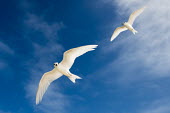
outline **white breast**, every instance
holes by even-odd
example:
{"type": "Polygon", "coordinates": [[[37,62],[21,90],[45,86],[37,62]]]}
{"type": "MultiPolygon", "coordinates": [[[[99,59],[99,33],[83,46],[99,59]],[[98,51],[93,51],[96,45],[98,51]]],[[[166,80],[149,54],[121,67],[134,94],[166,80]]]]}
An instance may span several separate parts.
{"type": "Polygon", "coordinates": [[[58,69],[58,71],[64,75],[67,75],[68,70],[66,70],[66,69],[63,65],[59,64],[56,68],[58,69]]]}

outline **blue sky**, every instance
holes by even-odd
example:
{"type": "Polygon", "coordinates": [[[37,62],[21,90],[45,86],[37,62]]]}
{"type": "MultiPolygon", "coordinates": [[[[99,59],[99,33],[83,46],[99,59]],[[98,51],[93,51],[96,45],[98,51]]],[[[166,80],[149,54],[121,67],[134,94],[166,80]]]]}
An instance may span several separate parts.
{"type": "Polygon", "coordinates": [[[170,113],[170,93],[169,89],[170,81],[170,47],[169,16],[170,6],[169,8],[170,1],[166,0],[130,0],[93,0],[89,1],[85,0],[76,0],[72,1],[68,0],[2,0],[0,4],[0,74],[0,113],[170,113]],[[43,100],[37,107],[35,104],[35,96],[39,81],[44,73],[53,69],[53,62],[61,62],[63,52],[71,48],[90,44],[98,44],[99,46],[96,50],[88,53],[78,58],[70,71],[84,79],[78,80],[75,85],[66,77],[62,77],[51,84],[43,98],[43,100]],[[115,28],[119,26],[128,19],[129,15],[135,10],[145,5],[149,7],[135,20],[134,28],[140,32],[134,36],[131,32],[127,31],[122,34],[111,43],[110,38],[115,28]]]}

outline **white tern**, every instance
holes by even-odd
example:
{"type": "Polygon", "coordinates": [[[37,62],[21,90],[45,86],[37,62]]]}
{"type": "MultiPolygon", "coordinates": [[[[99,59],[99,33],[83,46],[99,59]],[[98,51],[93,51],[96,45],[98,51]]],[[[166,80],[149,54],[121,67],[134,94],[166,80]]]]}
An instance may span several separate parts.
{"type": "Polygon", "coordinates": [[[136,18],[137,17],[143,12],[146,7],[143,7],[133,12],[130,16],[128,22],[125,22],[121,24],[124,25],[115,29],[114,33],[113,33],[110,41],[113,41],[120,33],[124,31],[129,30],[133,32],[133,34],[137,33],[139,32],[135,30],[132,25],[133,25],[134,22],[136,18]]]}
{"type": "Polygon", "coordinates": [[[76,79],[80,79],[82,78],[78,76],[71,73],[69,70],[72,66],[76,58],[86,53],[87,52],[95,50],[95,48],[99,45],[85,45],[87,46],[83,46],[75,48],[69,50],[64,53],[63,60],[59,63],[54,63],[54,69],[50,71],[45,73],[42,77],[39,83],[39,85],[36,96],[36,104],[39,104],[41,101],[43,96],[50,84],[52,82],[57,79],[63,75],[67,76],[74,84],[76,79]]]}

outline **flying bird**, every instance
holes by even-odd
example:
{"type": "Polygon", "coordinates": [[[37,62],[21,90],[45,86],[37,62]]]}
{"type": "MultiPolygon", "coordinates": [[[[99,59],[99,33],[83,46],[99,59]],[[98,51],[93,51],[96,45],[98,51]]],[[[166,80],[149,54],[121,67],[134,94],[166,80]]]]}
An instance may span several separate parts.
{"type": "Polygon", "coordinates": [[[120,33],[124,31],[129,30],[132,32],[134,33],[132,34],[135,34],[139,32],[135,30],[132,26],[136,18],[137,17],[143,12],[146,7],[143,7],[133,12],[130,16],[128,22],[126,22],[122,23],[123,26],[116,28],[112,36],[110,41],[113,41],[120,33]]]}
{"type": "Polygon", "coordinates": [[[67,76],[74,84],[76,80],[76,79],[80,79],[82,78],[76,75],[71,73],[69,70],[72,66],[76,58],[86,53],[87,52],[95,50],[95,47],[96,49],[98,45],[85,45],[87,46],[83,46],[71,49],[65,52],[64,51],[63,60],[59,63],[54,63],[54,69],[44,74],[41,79],[39,83],[39,84],[36,96],[36,105],[40,103],[42,100],[42,98],[43,96],[50,84],[51,83],[55,80],[59,78],[63,75],[67,76]]]}

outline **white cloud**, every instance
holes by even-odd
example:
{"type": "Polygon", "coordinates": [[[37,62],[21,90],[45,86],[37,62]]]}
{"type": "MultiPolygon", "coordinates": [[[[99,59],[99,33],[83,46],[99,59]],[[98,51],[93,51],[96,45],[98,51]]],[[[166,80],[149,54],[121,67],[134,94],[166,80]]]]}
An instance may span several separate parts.
{"type": "MultiPolygon", "coordinates": [[[[39,81],[42,76],[45,72],[49,71],[53,68],[53,64],[56,59],[57,61],[57,59],[63,50],[63,46],[57,43],[50,41],[46,43],[48,44],[46,45],[40,45],[36,43],[33,43],[34,49],[35,49],[34,53],[34,57],[28,64],[31,77],[31,79],[26,86],[26,88],[27,98],[32,101],[31,102],[32,105],[35,105],[35,101],[36,93],[38,86],[39,81]]],[[[55,111],[58,112],[65,113],[67,109],[65,108],[68,107],[69,100],[68,99],[64,94],[60,93],[60,87],[59,89],[55,83],[55,87],[51,87],[54,85],[51,85],[44,96],[45,100],[44,98],[40,105],[34,107],[36,111],[40,111],[46,113],[51,113],[55,111]]],[[[53,82],[52,84],[54,84],[53,82]]]]}
{"type": "MultiPolygon", "coordinates": [[[[142,0],[138,1],[134,0],[117,0],[108,2],[112,2],[117,4],[117,11],[120,16],[126,16],[128,18],[131,13],[137,9],[142,7],[147,4],[147,9],[137,18],[134,24],[134,28],[140,32],[136,35],[134,35],[130,32],[122,33],[120,37],[122,38],[113,42],[110,47],[107,47],[102,48],[110,54],[115,54],[115,48],[119,50],[118,57],[109,63],[104,70],[105,70],[105,75],[109,73],[113,73],[114,72],[118,74],[119,75],[118,80],[118,81],[122,83],[135,81],[138,80],[150,79],[162,77],[169,77],[170,75],[169,76],[170,69],[169,71],[170,63],[170,54],[169,50],[170,46],[169,41],[170,43],[170,34],[169,30],[170,22],[168,18],[169,16],[169,12],[170,8],[168,4],[170,4],[170,0],[160,0],[162,1],[156,0],[142,0]]],[[[123,20],[123,21],[127,21],[128,20],[123,20]]],[[[121,20],[120,23],[122,22],[121,20]]]]}
{"type": "MultiPolygon", "coordinates": [[[[6,44],[2,42],[0,42],[0,52],[2,52],[6,53],[10,55],[13,55],[14,54],[14,50],[13,50],[6,44]]],[[[0,69],[4,69],[8,64],[4,59],[0,58],[0,69]]]]}
{"type": "Polygon", "coordinates": [[[57,84],[57,82],[51,84],[44,96],[42,101],[39,105],[35,105],[35,101],[36,93],[38,85],[40,78],[40,76],[38,77],[35,75],[42,75],[42,73],[39,73],[35,72],[34,74],[34,78],[31,79],[29,83],[25,88],[26,88],[27,93],[26,97],[31,100],[30,103],[31,104],[34,106],[34,110],[37,111],[39,111],[45,113],[51,113],[55,111],[56,112],[62,113],[66,113],[68,109],[65,109],[69,107],[69,100],[67,96],[61,93],[60,89],[57,84]]]}
{"type": "Polygon", "coordinates": [[[170,108],[169,105],[170,107],[169,99],[159,99],[161,100],[157,100],[151,103],[149,103],[147,108],[143,108],[143,110],[140,110],[139,113],[169,113],[170,112],[170,108]]]}
{"type": "Polygon", "coordinates": [[[2,42],[0,42],[0,51],[3,51],[9,54],[14,54],[14,51],[7,45],[2,42]]]}
{"type": "MultiPolygon", "coordinates": [[[[34,53],[34,57],[30,63],[29,61],[29,72],[30,70],[31,79],[26,86],[27,97],[31,100],[31,104],[34,105],[35,105],[35,101],[36,93],[38,86],[39,81],[43,74],[44,73],[51,70],[53,68],[53,64],[56,59],[57,61],[57,59],[63,50],[63,46],[59,44],[54,41],[56,39],[50,40],[52,41],[48,41],[46,45],[40,45],[36,43],[33,43],[34,49],[35,49],[34,53]]],[[[56,88],[58,87],[56,86],[52,88],[51,89],[52,85],[51,85],[44,96],[45,100],[44,98],[40,105],[34,107],[36,111],[40,111],[46,113],[51,113],[55,111],[57,112],[64,113],[66,112],[68,106],[69,101],[65,95],[61,93],[60,92],[60,88],[56,88]]],[[[55,35],[50,33],[49,33],[48,36],[55,35]]],[[[58,32],[58,31],[59,30],[55,31],[58,32]]],[[[40,30],[42,30],[41,28],[40,30]]],[[[57,36],[56,38],[58,38],[57,36]]],[[[51,83],[53,84],[55,83],[51,83]]]]}
{"type": "MultiPolygon", "coordinates": [[[[40,32],[44,35],[47,40],[47,42],[46,43],[42,45],[37,42],[32,42],[32,43],[34,50],[34,55],[32,59],[28,62],[27,66],[30,73],[30,79],[26,85],[25,89],[27,94],[26,93],[26,98],[30,99],[30,104],[33,106],[35,111],[37,111],[47,113],[57,112],[62,113],[66,113],[68,109],[69,105],[69,101],[68,97],[64,94],[60,92],[60,88],[56,84],[59,82],[52,83],[45,94],[43,98],[43,101],[37,106],[35,105],[35,101],[36,93],[40,79],[45,72],[52,70],[53,66],[53,63],[61,56],[64,49],[64,47],[60,44],[58,42],[59,37],[58,34],[59,31],[64,28],[64,25],[60,22],[52,23],[52,24],[48,22],[42,17],[38,16],[34,14],[27,13],[27,17],[24,21],[25,26],[31,31],[28,32],[32,33],[32,31],[35,32],[40,32]]],[[[37,37],[35,38],[39,38],[41,37],[37,37]]]]}
{"type": "Polygon", "coordinates": [[[50,39],[54,38],[58,38],[58,30],[59,30],[64,27],[64,24],[62,22],[49,24],[49,23],[44,20],[43,17],[35,16],[37,15],[33,14],[27,13],[27,19],[25,20],[25,24],[29,27],[36,31],[42,32],[45,36],[46,38],[50,39]]]}

